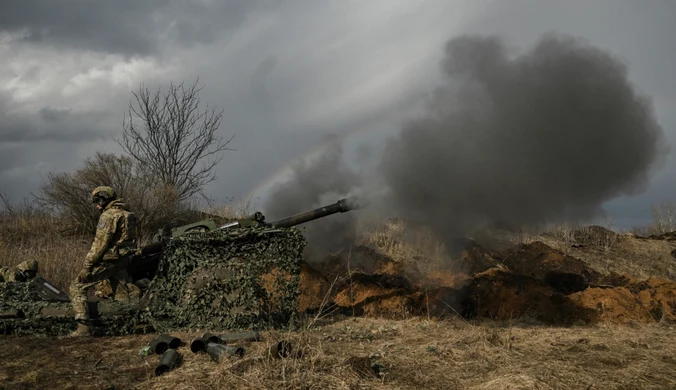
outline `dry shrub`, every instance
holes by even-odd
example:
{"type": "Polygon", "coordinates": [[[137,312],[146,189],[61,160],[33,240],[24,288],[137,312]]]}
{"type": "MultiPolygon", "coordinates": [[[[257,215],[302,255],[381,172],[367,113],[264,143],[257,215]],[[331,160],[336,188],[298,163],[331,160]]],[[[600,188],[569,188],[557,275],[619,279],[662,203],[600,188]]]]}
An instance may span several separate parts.
{"type": "Polygon", "coordinates": [[[128,157],[97,153],[95,157],[86,159],[83,167],[72,173],[49,173],[41,189],[42,194],[38,199],[40,204],[48,207],[71,222],[67,225],[74,231],[83,229],[93,233],[100,214],[90,202],[89,195],[93,188],[103,185],[112,187],[138,217],[140,224],[140,235],[149,237],[163,227],[192,222],[197,214],[190,209],[195,203],[181,200],[179,195],[173,186],[164,184],[158,181],[128,157]]]}
{"type": "Polygon", "coordinates": [[[227,220],[242,218],[251,215],[256,210],[253,210],[250,201],[245,201],[243,200],[236,204],[229,203],[219,204],[213,204],[206,207],[206,214],[212,215],[227,220]]]}
{"type": "Polygon", "coordinates": [[[676,231],[676,205],[670,201],[663,201],[661,204],[652,206],[653,221],[653,225],[649,227],[650,234],[661,234],[676,231]]]}
{"type": "MultiPolygon", "coordinates": [[[[52,187],[64,202],[72,200],[62,212],[58,213],[44,207],[42,202],[25,200],[21,203],[13,203],[0,193],[0,266],[14,266],[25,260],[38,260],[40,274],[62,289],[66,289],[79,271],[93,239],[93,227],[87,222],[80,224],[77,219],[77,214],[84,217],[86,209],[94,210],[93,205],[87,201],[79,204],[81,197],[87,197],[88,191],[83,187],[79,198],[71,185],[75,183],[70,175],[63,175],[54,183],[60,187],[52,187]]],[[[192,207],[169,207],[175,199],[173,192],[158,185],[153,191],[151,196],[136,198],[137,202],[130,202],[133,211],[142,216],[146,222],[140,245],[144,245],[159,228],[165,224],[175,224],[188,223],[205,218],[230,219],[247,215],[248,204],[244,203],[237,205],[214,205],[205,213],[194,211],[192,207]]],[[[132,195],[136,187],[123,186],[122,190],[132,195]]],[[[100,214],[96,212],[94,216],[98,218],[100,214]]]]}
{"type": "Polygon", "coordinates": [[[676,280],[676,264],[674,260],[676,248],[676,242],[667,240],[655,239],[644,239],[648,234],[639,235],[617,232],[603,226],[585,226],[561,224],[556,224],[540,229],[523,229],[517,233],[501,232],[492,232],[492,237],[497,237],[508,246],[522,244],[528,244],[539,241],[554,249],[558,250],[567,255],[580,259],[597,271],[603,273],[615,272],[620,274],[627,273],[637,278],[645,278],[652,277],[676,280]]]}
{"type": "Polygon", "coordinates": [[[39,273],[62,289],[66,289],[81,267],[85,256],[89,248],[91,239],[81,233],[65,235],[64,228],[70,225],[61,218],[44,211],[32,203],[27,202],[17,205],[12,205],[7,202],[4,210],[0,210],[0,266],[14,266],[25,260],[37,260],[39,264],[39,273]]]}

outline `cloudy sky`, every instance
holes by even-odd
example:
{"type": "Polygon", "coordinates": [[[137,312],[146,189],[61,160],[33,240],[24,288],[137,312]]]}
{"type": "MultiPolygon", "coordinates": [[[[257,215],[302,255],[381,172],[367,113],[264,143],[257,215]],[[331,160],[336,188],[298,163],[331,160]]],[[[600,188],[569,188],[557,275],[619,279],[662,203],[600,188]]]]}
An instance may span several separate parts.
{"type": "MultiPolygon", "coordinates": [[[[284,168],[325,144],[328,134],[345,137],[347,158],[359,162],[376,152],[383,138],[398,133],[402,121],[418,113],[425,95],[439,84],[445,42],[462,34],[499,35],[516,51],[529,48],[545,33],[556,32],[580,37],[620,58],[628,67],[630,80],[638,91],[652,98],[655,114],[670,144],[676,140],[676,3],[668,0],[556,1],[362,0],[289,1],[129,0],[105,1],[62,0],[3,1],[0,22],[0,191],[17,200],[36,190],[47,171],[72,171],[96,151],[121,152],[113,138],[118,137],[131,93],[142,82],[151,87],[200,77],[203,101],[225,110],[221,131],[224,137],[235,135],[231,146],[238,150],[227,153],[208,192],[215,198],[265,198],[275,179],[283,178],[284,168]]],[[[673,152],[642,194],[612,200],[604,206],[618,226],[643,223],[650,219],[650,204],[665,199],[676,199],[676,159],[673,152]]]]}

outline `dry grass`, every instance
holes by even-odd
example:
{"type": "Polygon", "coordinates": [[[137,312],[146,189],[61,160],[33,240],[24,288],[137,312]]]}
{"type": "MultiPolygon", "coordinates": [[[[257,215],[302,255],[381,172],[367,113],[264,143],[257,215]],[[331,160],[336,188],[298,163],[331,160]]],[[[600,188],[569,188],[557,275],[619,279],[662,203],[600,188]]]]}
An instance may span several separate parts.
{"type": "MultiPolygon", "coordinates": [[[[560,328],[521,323],[492,323],[472,324],[459,320],[432,321],[424,319],[392,321],[382,319],[344,318],[331,324],[292,333],[264,332],[265,342],[248,344],[245,358],[234,358],[219,365],[204,355],[193,355],[187,346],[178,348],[184,360],[176,370],[155,378],[153,372],[158,356],[139,356],[138,351],[152,339],[152,335],[83,340],[23,337],[19,343],[14,337],[0,338],[0,360],[7,363],[0,368],[0,383],[10,389],[27,385],[39,388],[48,388],[185,389],[420,389],[667,389],[676,387],[676,341],[673,337],[673,327],[662,324],[638,325],[631,327],[605,326],[560,328]],[[279,339],[291,340],[296,350],[303,351],[300,358],[274,359],[267,356],[267,347],[279,339]]],[[[188,342],[199,333],[175,333],[188,342]]]]}
{"type": "Polygon", "coordinates": [[[13,266],[25,260],[37,260],[39,264],[39,273],[62,289],[66,289],[80,269],[93,238],[85,235],[76,236],[63,234],[64,221],[56,217],[25,209],[20,212],[0,214],[0,266],[13,266]]]}
{"type": "MultiPolygon", "coordinates": [[[[0,210],[0,266],[14,266],[25,260],[37,260],[39,264],[39,271],[41,275],[52,282],[58,287],[65,291],[81,268],[85,257],[93,239],[93,232],[85,232],[77,229],[73,221],[44,212],[30,203],[15,205],[5,204],[4,210],[0,210]]],[[[226,219],[240,218],[249,214],[249,203],[232,204],[209,207],[207,213],[226,219]]],[[[142,238],[142,243],[146,242],[149,237],[142,238]]]]}
{"type": "Polygon", "coordinates": [[[216,204],[207,206],[205,212],[208,214],[214,215],[224,219],[235,219],[242,218],[248,216],[253,213],[253,209],[250,201],[241,201],[235,204],[231,203],[223,204],[216,204]]]}
{"type": "MultiPolygon", "coordinates": [[[[153,335],[84,339],[2,336],[0,343],[0,388],[187,389],[420,389],[676,389],[676,343],[673,326],[662,323],[627,326],[605,325],[569,328],[545,326],[525,321],[506,323],[411,318],[397,321],[372,318],[322,318],[318,316],[296,332],[265,332],[266,342],[249,344],[246,356],[218,365],[207,356],[192,354],[186,345],[179,349],[185,359],[177,369],[160,377],[153,376],[158,356],[139,356],[138,351],[152,339],[153,335]],[[266,347],[278,339],[288,339],[304,353],[299,358],[273,359],[266,356],[266,347]]],[[[26,210],[0,214],[0,265],[13,265],[28,259],[38,259],[43,276],[65,289],[78,270],[91,242],[91,235],[63,237],[58,218],[26,210]]],[[[538,240],[586,261],[601,272],[629,272],[636,276],[676,277],[676,263],[670,256],[676,245],[665,241],[641,240],[624,234],[611,239],[590,235],[585,246],[575,246],[580,237],[573,227],[561,227],[544,232],[503,235],[500,239],[511,244],[538,240]]],[[[422,272],[444,266],[448,261],[447,249],[425,229],[408,227],[400,221],[393,220],[379,226],[361,227],[358,244],[369,246],[397,261],[415,261],[422,272]]],[[[248,204],[209,209],[210,213],[226,218],[240,217],[249,214],[248,204]]],[[[200,332],[175,334],[188,342],[200,332]]]]}
{"type": "Polygon", "coordinates": [[[676,241],[646,239],[638,237],[631,233],[617,233],[604,227],[586,226],[581,227],[562,225],[558,225],[539,232],[525,231],[518,233],[493,232],[493,237],[498,237],[503,246],[539,241],[570,256],[580,259],[596,270],[603,273],[627,273],[636,278],[642,279],[652,277],[676,280],[676,259],[674,255],[676,248],[676,241]]]}
{"type": "Polygon", "coordinates": [[[447,267],[451,260],[445,244],[434,235],[428,227],[415,227],[407,226],[403,220],[392,219],[380,224],[359,225],[357,244],[369,247],[397,262],[407,262],[412,261],[423,274],[447,267]]]}

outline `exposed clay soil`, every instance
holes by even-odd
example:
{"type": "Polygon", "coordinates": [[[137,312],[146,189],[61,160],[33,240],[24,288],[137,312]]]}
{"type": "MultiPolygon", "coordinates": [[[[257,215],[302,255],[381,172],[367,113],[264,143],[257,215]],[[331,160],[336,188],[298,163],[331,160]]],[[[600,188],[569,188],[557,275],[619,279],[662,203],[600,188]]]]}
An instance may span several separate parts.
{"type": "MultiPolygon", "coordinates": [[[[414,265],[395,261],[380,254],[361,249],[355,269],[333,257],[328,264],[314,268],[304,264],[301,280],[300,312],[316,313],[324,301],[323,310],[396,318],[410,315],[443,317],[460,315],[466,318],[485,318],[497,320],[508,320],[525,316],[549,324],[565,325],[610,322],[614,323],[676,321],[676,281],[654,278],[638,280],[626,273],[602,273],[581,260],[554,249],[540,241],[509,248],[498,253],[485,250],[475,242],[467,241],[467,247],[460,255],[463,270],[469,273],[440,270],[423,276],[414,265]]],[[[605,230],[587,230],[578,240],[597,240],[600,235],[613,233],[605,230]]]]}

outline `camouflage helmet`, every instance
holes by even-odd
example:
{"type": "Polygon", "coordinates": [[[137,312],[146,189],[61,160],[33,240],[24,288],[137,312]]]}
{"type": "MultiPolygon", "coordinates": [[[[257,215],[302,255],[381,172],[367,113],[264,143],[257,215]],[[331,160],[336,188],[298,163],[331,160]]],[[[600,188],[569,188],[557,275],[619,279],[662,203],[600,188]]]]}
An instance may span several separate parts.
{"type": "Polygon", "coordinates": [[[96,203],[98,199],[102,199],[108,201],[116,199],[117,195],[115,191],[110,187],[106,186],[98,186],[91,192],[90,199],[92,203],[96,203]]]}
{"type": "Polygon", "coordinates": [[[27,260],[20,263],[15,267],[25,275],[29,277],[33,277],[38,271],[38,262],[35,260],[27,260]]]}

